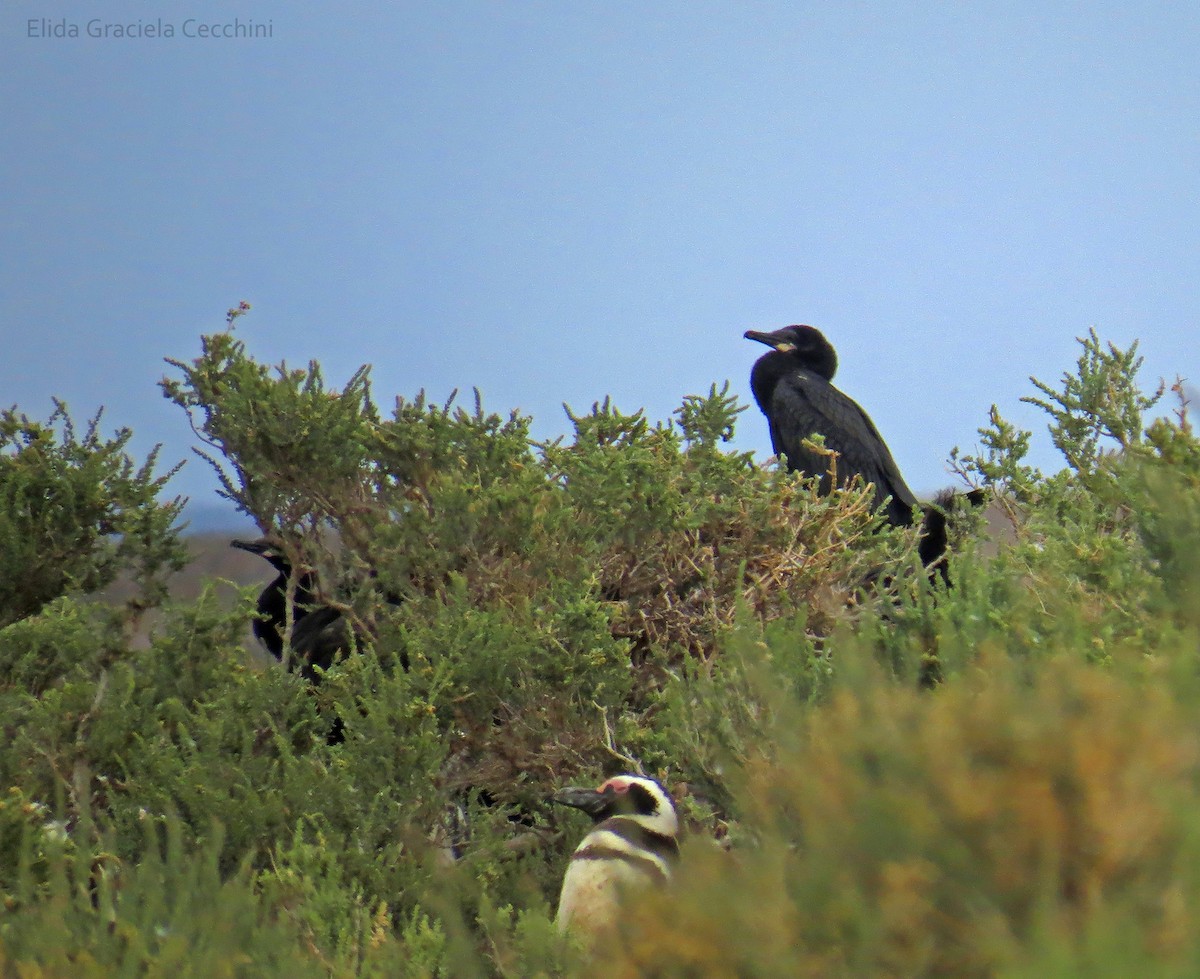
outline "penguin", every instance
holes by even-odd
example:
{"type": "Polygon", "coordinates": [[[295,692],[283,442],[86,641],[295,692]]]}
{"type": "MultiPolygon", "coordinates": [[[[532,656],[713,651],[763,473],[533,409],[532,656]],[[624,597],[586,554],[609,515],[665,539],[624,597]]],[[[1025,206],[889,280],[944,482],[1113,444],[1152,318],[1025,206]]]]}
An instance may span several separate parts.
{"type": "Polygon", "coordinates": [[[649,778],[627,774],[608,779],[597,788],[564,788],[551,797],[551,801],[585,811],[596,824],[574,850],[563,881],[556,920],[558,931],[593,935],[615,923],[621,891],[668,884],[679,858],[678,820],[673,801],[661,784],[649,778]]]}

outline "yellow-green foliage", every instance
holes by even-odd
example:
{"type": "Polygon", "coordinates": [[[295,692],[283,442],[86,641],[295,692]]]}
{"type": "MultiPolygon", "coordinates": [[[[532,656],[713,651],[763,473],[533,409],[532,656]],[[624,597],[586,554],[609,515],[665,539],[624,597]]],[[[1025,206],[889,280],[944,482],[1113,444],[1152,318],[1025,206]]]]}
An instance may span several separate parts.
{"type": "Polygon", "coordinates": [[[1053,657],[1028,678],[1005,657],[982,654],[974,670],[929,694],[895,683],[874,668],[846,681],[824,704],[807,709],[777,705],[771,749],[744,768],[737,792],[748,842],[727,852],[693,838],[678,888],[632,915],[609,966],[616,975],[811,976],[988,976],[1033,967],[1053,952],[1096,976],[1148,974],[1130,965],[1156,962],[1163,974],[1190,975],[1200,963],[1198,845],[1200,802],[1200,701],[1196,683],[1155,668],[1098,670],[1069,655],[1053,657]],[[1116,928],[1123,951],[1117,960],[1107,959],[1116,928]]]}
{"type": "Polygon", "coordinates": [[[1003,547],[979,541],[979,514],[956,514],[950,591],[915,565],[914,531],[876,527],[865,486],[817,499],[812,486],[725,448],[741,409],[724,389],[686,399],[672,421],[654,424],[605,402],[572,417],[573,438],[535,445],[526,418],[399,399],[389,416],[373,403],[365,367],[340,392],[327,388],[319,367],[266,369],[231,330],[210,337],[163,392],[188,412],[227,494],[300,564],[320,571],[323,593],[365,636],[363,648],[312,686],[242,650],[256,590],[162,608],[149,643],[134,647],[126,635],[145,607],[156,604],[176,545],[149,466],[136,467],[116,442],[8,416],[0,454],[0,569],[32,567],[0,621],[0,975],[665,976],[1195,976],[1200,964],[1200,451],[1184,409],[1146,424],[1135,355],[1086,336],[1077,370],[1036,390],[1069,468],[1048,477],[1023,463],[1030,439],[992,408],[979,456],[953,457],[959,470],[988,489],[1007,526],[1003,547]],[[552,789],[633,768],[657,776],[674,791],[689,831],[677,885],[642,899],[591,961],[553,930],[557,885],[587,818],[545,804],[552,789]],[[87,598],[119,569],[143,583],[137,600],[110,610],[87,598]],[[326,743],[335,717],[344,739],[326,743]]]}

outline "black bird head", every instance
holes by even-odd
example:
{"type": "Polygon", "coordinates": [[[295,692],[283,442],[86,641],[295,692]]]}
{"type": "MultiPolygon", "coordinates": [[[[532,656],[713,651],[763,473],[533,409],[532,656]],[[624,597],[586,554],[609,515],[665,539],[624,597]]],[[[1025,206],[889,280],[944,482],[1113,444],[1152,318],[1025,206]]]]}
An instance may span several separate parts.
{"type": "Polygon", "coordinates": [[[285,575],[290,574],[291,567],[282,550],[267,537],[265,537],[252,541],[235,539],[230,541],[230,546],[256,554],[264,558],[278,571],[285,575]]]}
{"type": "Polygon", "coordinates": [[[793,359],[801,365],[822,377],[827,381],[831,381],[837,369],[837,356],[832,346],[820,331],[809,325],[792,325],[772,332],[746,331],[744,337],[770,346],[777,352],[793,359]]]}

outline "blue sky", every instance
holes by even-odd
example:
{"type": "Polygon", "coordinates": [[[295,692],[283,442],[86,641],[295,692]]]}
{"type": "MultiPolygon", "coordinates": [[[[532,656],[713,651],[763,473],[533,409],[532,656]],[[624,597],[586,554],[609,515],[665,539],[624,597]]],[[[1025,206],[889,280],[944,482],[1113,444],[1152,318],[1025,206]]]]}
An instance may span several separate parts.
{"type": "MultiPolygon", "coordinates": [[[[990,405],[1036,431],[1034,461],[1050,470],[1060,464],[1035,410],[1019,404],[1031,374],[1051,381],[1073,365],[1088,327],[1122,346],[1140,337],[1146,385],[1181,374],[1197,381],[1200,243],[1200,6],[1189,3],[484,3],[152,5],[99,0],[55,5],[47,19],[78,25],[80,38],[31,37],[28,20],[48,17],[46,4],[7,3],[0,17],[1,124],[0,402],[44,418],[57,395],[82,419],[104,404],[108,427],[133,426],[138,452],[162,441],[164,462],[190,456],[187,419],[157,391],[166,356],[189,359],[240,299],[254,304],[238,331],[264,362],[319,360],[332,384],[371,362],[377,399],[481,388],[486,408],[532,414],[539,437],[566,431],[562,401],[579,410],[604,397],[665,419],[685,396],[726,380],[750,404],[748,369],[762,350],[741,333],[804,321],[822,328],[840,353],[838,384],[872,414],[915,491],[951,484],[944,463],[953,445],[972,450],[990,405]],[[188,20],[270,24],[271,38],[183,38],[188,20]],[[87,22],[148,24],[157,9],[176,37],[88,38],[87,22]]],[[[172,484],[201,503],[215,500],[213,479],[197,459],[172,484]]],[[[766,423],[754,407],[743,416],[736,445],[769,455],[766,423]]]]}

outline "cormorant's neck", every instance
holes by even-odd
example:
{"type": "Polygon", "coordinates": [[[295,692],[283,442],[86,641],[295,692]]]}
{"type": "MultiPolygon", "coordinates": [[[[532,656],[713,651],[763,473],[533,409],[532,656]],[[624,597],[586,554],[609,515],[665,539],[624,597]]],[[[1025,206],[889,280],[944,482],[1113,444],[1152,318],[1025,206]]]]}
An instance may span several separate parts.
{"type": "Polygon", "coordinates": [[[838,366],[836,353],[831,345],[825,343],[820,351],[807,358],[803,366],[822,377],[828,382],[832,382],[838,366]]]}
{"type": "Polygon", "coordinates": [[[814,340],[819,341],[804,348],[804,355],[792,354],[792,361],[799,367],[803,367],[805,371],[810,371],[818,377],[822,377],[832,384],[834,374],[838,373],[838,352],[833,349],[833,345],[818,333],[814,340]]]}
{"type": "Polygon", "coordinates": [[[792,356],[772,350],[759,358],[753,366],[750,381],[753,395],[761,410],[769,417],[771,402],[775,388],[782,378],[802,367],[792,356]]]}
{"type": "MultiPolygon", "coordinates": [[[[316,576],[311,572],[304,572],[296,577],[294,599],[295,605],[304,606],[313,604],[316,600],[316,576]]],[[[291,572],[290,564],[285,570],[281,569],[279,575],[268,589],[278,594],[281,608],[284,601],[291,572]]]]}

